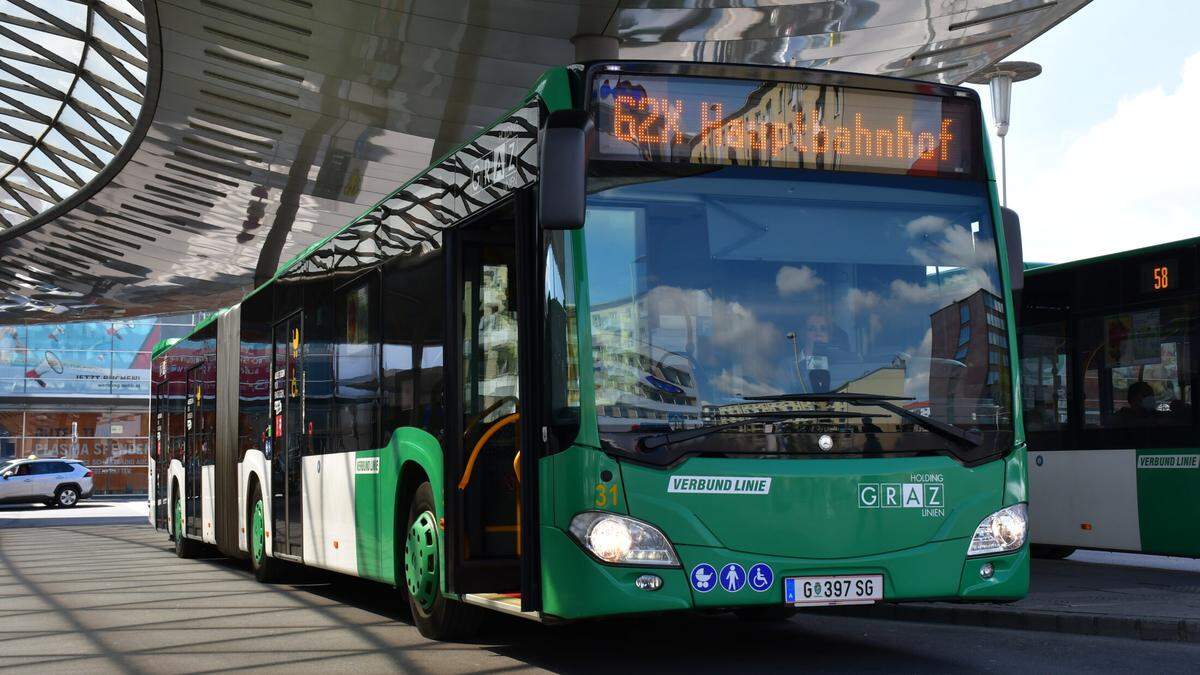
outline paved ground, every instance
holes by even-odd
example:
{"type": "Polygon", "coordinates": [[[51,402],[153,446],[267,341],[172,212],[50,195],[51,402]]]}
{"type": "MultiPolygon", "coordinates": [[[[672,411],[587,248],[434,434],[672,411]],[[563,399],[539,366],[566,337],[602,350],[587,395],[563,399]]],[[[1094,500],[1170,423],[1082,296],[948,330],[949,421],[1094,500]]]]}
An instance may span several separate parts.
{"type": "Polygon", "coordinates": [[[809,613],[778,624],[750,624],[726,615],[620,619],[547,628],[530,622],[496,616],[485,625],[480,640],[469,645],[426,642],[412,627],[397,595],[378,585],[337,576],[300,585],[261,585],[241,566],[221,558],[182,561],[174,557],[163,534],[139,524],[111,524],[98,515],[73,524],[45,521],[42,527],[10,527],[0,520],[0,670],[51,672],[196,672],[257,668],[306,672],[495,672],[540,669],[562,672],[737,672],[797,669],[885,672],[1037,671],[1128,671],[1153,665],[1154,672],[1195,672],[1200,659],[1200,646],[1184,644],[873,619],[809,613]]]}
{"type": "Polygon", "coordinates": [[[138,497],[83,500],[70,509],[53,508],[38,504],[17,504],[0,505],[0,529],[23,527],[40,527],[50,524],[57,526],[64,525],[99,524],[147,524],[148,508],[146,497],[138,497]]]}
{"type": "Polygon", "coordinates": [[[861,617],[929,621],[945,623],[1138,638],[1146,640],[1167,640],[1200,643],[1200,560],[1184,558],[1087,551],[1078,551],[1066,560],[1035,560],[1032,568],[1030,594],[1020,601],[1005,605],[938,603],[922,603],[898,605],[882,604],[849,611],[861,617]]]}

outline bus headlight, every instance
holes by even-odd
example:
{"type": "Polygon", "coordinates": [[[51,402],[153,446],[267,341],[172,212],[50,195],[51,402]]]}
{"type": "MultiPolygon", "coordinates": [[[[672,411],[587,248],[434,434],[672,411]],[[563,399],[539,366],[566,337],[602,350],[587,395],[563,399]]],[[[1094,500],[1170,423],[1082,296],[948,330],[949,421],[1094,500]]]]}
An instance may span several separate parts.
{"type": "Polygon", "coordinates": [[[1000,510],[983,519],[976,529],[967,552],[968,557],[1009,552],[1019,549],[1025,541],[1027,529],[1027,507],[1025,503],[1018,503],[1000,510]]]}
{"type": "Polygon", "coordinates": [[[620,515],[603,512],[583,512],[573,517],[569,531],[581,545],[594,556],[606,563],[651,566],[679,566],[678,559],[670,543],[662,532],[649,524],[620,515]]]}

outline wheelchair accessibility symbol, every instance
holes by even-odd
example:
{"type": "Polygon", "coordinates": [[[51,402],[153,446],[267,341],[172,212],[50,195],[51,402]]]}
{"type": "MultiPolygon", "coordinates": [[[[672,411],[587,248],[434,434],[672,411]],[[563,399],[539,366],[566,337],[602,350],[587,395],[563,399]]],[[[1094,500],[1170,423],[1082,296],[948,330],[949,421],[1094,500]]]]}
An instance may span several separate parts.
{"type": "Polygon", "coordinates": [[[748,572],[748,583],[752,589],[757,592],[764,592],[771,588],[773,584],[773,571],[766,563],[757,563],[750,568],[748,572]]]}

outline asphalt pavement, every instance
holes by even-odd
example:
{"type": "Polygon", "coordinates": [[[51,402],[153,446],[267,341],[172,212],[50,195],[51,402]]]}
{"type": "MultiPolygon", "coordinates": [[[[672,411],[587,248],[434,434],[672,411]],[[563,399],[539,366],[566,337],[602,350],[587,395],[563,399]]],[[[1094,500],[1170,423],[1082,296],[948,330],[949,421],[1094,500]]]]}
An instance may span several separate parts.
{"type": "Polygon", "coordinates": [[[14,517],[12,507],[0,507],[0,670],[22,672],[206,672],[249,669],[307,672],[497,672],[539,670],[573,672],[750,672],[806,669],[861,672],[1009,672],[1013,670],[1103,672],[1142,670],[1153,664],[1154,672],[1195,672],[1200,661],[1200,645],[859,617],[840,614],[801,613],[789,621],[753,624],[728,615],[676,615],[583,622],[550,627],[498,615],[490,617],[477,640],[464,644],[430,642],[412,627],[400,595],[380,585],[337,575],[317,575],[302,584],[261,585],[241,564],[216,556],[192,560],[176,559],[164,534],[143,525],[125,522],[124,506],[111,506],[74,516],[14,517]]]}

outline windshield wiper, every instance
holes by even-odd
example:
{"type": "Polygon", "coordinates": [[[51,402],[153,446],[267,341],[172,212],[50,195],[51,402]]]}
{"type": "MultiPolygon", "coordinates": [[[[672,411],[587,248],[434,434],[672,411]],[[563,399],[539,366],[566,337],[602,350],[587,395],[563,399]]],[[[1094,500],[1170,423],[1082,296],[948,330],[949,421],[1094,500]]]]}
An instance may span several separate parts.
{"type": "Polygon", "coordinates": [[[781,412],[754,413],[746,415],[723,415],[727,417],[737,416],[742,418],[735,421],[713,425],[709,425],[687,430],[675,431],[643,437],[638,440],[639,450],[650,451],[675,443],[691,440],[732,428],[760,422],[766,423],[792,419],[844,419],[869,417],[865,413],[829,411],[779,411],[781,412]]]}
{"type": "Polygon", "coordinates": [[[844,402],[851,405],[874,406],[891,412],[947,439],[958,442],[973,448],[981,445],[982,439],[980,435],[920,414],[897,405],[892,401],[912,401],[913,397],[893,396],[874,394],[864,394],[848,392],[829,392],[825,393],[803,393],[766,396],[744,397],[749,401],[790,401],[813,402],[844,402]]]}

